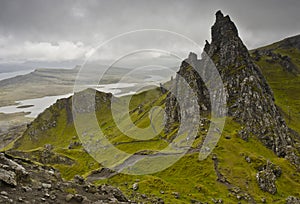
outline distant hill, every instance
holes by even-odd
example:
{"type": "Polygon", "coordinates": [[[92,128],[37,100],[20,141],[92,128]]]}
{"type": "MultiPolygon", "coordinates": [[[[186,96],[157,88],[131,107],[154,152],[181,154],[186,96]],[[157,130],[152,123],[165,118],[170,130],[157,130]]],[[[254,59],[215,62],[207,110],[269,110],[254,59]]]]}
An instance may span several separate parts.
{"type": "MultiPolygon", "coordinates": [[[[15,103],[15,101],[42,97],[46,96],[61,95],[67,94],[73,92],[73,88],[76,77],[80,67],[76,67],[73,69],[55,69],[39,68],[28,74],[14,77],[0,81],[1,97],[0,106],[5,106],[10,105],[15,103]]],[[[120,76],[122,76],[130,70],[123,68],[111,68],[102,81],[105,83],[110,83],[117,82],[120,76]]],[[[88,82],[92,78],[99,77],[92,74],[94,72],[90,72],[92,73],[84,79],[88,82]]],[[[104,70],[108,67],[104,66],[96,66],[92,69],[102,69],[104,70]]]]}

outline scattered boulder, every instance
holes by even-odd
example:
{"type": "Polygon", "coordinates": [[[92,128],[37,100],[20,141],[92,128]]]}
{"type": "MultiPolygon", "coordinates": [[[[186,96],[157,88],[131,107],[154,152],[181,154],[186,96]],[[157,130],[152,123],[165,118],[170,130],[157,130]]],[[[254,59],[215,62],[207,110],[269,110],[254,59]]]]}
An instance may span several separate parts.
{"type": "Polygon", "coordinates": [[[269,193],[274,195],[277,191],[276,184],[275,185],[276,180],[276,176],[274,173],[273,169],[271,168],[271,164],[267,164],[266,168],[261,171],[258,172],[256,176],[258,184],[261,190],[262,190],[269,193]]]}
{"type": "Polygon", "coordinates": [[[52,151],[53,147],[51,144],[45,144],[44,146],[45,150],[50,151],[52,151]]]}
{"type": "Polygon", "coordinates": [[[246,155],[245,160],[249,163],[251,163],[251,158],[247,156],[246,155]]]}
{"type": "Polygon", "coordinates": [[[133,190],[136,191],[139,189],[139,184],[138,183],[134,183],[132,187],[133,190]]]}
{"type": "Polygon", "coordinates": [[[8,158],[2,153],[0,153],[0,185],[1,183],[1,182],[12,186],[17,186],[18,181],[26,179],[28,175],[28,173],[23,166],[12,160],[8,158]]]}
{"type": "Polygon", "coordinates": [[[73,180],[74,180],[75,183],[82,185],[86,182],[85,181],[83,177],[79,175],[75,175],[73,180]]]}
{"type": "Polygon", "coordinates": [[[102,185],[98,187],[84,180],[83,176],[76,175],[72,181],[63,181],[61,178],[52,167],[34,164],[28,160],[15,159],[11,156],[7,157],[5,154],[0,154],[0,185],[1,189],[0,194],[0,203],[16,203],[20,202],[25,203],[94,203],[98,202],[101,203],[130,203],[129,201],[119,189],[108,185],[102,185]],[[22,175],[29,178],[27,179],[21,179],[22,175]]]}
{"type": "Polygon", "coordinates": [[[116,201],[123,202],[128,202],[128,200],[120,190],[116,188],[115,187],[112,191],[113,196],[118,200],[116,201]]]}
{"type": "Polygon", "coordinates": [[[174,198],[179,199],[180,198],[180,194],[177,192],[172,192],[172,195],[174,195],[174,198]]]}
{"type": "Polygon", "coordinates": [[[47,183],[42,183],[41,186],[42,184],[42,188],[47,189],[51,189],[52,185],[47,183]]]}
{"type": "Polygon", "coordinates": [[[4,196],[8,196],[8,193],[6,191],[2,191],[1,190],[0,195],[4,196]]]}
{"type": "Polygon", "coordinates": [[[293,196],[289,196],[286,200],[286,204],[300,204],[300,198],[295,197],[293,196]]]}
{"type": "Polygon", "coordinates": [[[0,168],[0,181],[12,186],[17,186],[16,175],[13,171],[8,171],[0,168]]]}
{"type": "Polygon", "coordinates": [[[67,194],[65,200],[68,202],[70,202],[74,196],[71,194],[67,194]]]}

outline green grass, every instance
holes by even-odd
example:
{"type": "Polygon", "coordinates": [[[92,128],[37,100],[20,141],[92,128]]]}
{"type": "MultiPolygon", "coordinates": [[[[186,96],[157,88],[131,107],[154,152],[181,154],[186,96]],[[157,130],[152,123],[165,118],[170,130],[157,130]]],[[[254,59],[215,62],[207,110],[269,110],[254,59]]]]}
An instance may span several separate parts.
{"type": "MultiPolygon", "coordinates": [[[[278,157],[252,136],[247,142],[239,138],[237,134],[241,126],[230,118],[226,118],[226,125],[218,144],[213,152],[219,159],[219,170],[232,185],[251,195],[256,202],[260,203],[262,198],[266,198],[268,203],[283,203],[289,195],[300,196],[298,189],[300,189],[300,174],[288,161],[278,157]],[[266,164],[268,160],[280,167],[283,173],[276,183],[278,191],[274,196],[260,190],[256,181],[256,175],[259,166],[266,164]],[[251,163],[246,162],[245,156],[251,157],[251,163]],[[230,139],[225,139],[226,135],[230,135],[230,139]]],[[[164,198],[165,203],[190,203],[191,199],[199,201],[212,202],[213,198],[222,198],[225,203],[238,203],[237,199],[224,184],[219,182],[213,165],[212,156],[200,161],[198,153],[193,153],[184,156],[172,166],[160,172],[154,174],[138,176],[119,174],[107,179],[96,181],[96,184],[107,183],[119,187],[129,197],[135,197],[137,193],[164,198]],[[139,188],[136,193],[131,188],[134,182],[139,182],[139,188]],[[173,192],[178,192],[180,196],[179,200],[175,198],[173,192]],[[164,194],[159,193],[164,190],[164,194]]],[[[85,177],[92,171],[102,167],[95,160],[80,147],[76,149],[68,149],[69,142],[78,140],[76,131],[72,123],[67,123],[67,113],[65,109],[58,109],[57,106],[53,106],[34,121],[31,129],[27,130],[22,138],[15,142],[13,149],[20,151],[29,152],[40,148],[47,144],[53,144],[54,152],[61,156],[68,157],[76,162],[72,165],[55,164],[55,167],[59,169],[64,179],[72,179],[76,173],[85,177]],[[30,136],[30,130],[40,130],[46,124],[53,120],[57,120],[57,126],[37,133],[35,137],[30,136]]],[[[278,64],[268,64],[265,56],[256,64],[259,64],[275,95],[276,103],[282,111],[289,126],[300,133],[300,77],[283,71],[282,67],[278,64]]],[[[113,119],[108,105],[104,102],[103,107],[96,112],[99,125],[111,143],[121,150],[131,154],[142,151],[152,152],[159,151],[166,147],[176,133],[178,124],[174,124],[174,131],[168,134],[161,132],[155,137],[146,141],[138,141],[127,136],[118,129],[113,119]]],[[[146,128],[150,124],[149,112],[154,105],[163,107],[166,96],[161,94],[158,88],[132,96],[130,106],[130,121],[122,119],[122,126],[133,129],[132,123],[141,128],[146,128]],[[142,108],[141,112],[138,107],[142,108]]],[[[201,142],[205,133],[204,131],[199,133],[198,137],[192,147],[197,147],[201,142]]],[[[120,99],[117,107],[122,108],[122,102],[129,96],[120,99]]],[[[294,50],[290,56],[294,58],[300,55],[294,50]]],[[[290,54],[288,50],[277,50],[285,55],[290,54]]],[[[162,121],[154,120],[155,127],[160,125],[162,121]]],[[[145,163],[139,163],[142,167],[149,166],[145,163]]],[[[83,121],[90,116],[82,115],[83,121]]],[[[241,203],[248,203],[244,199],[241,203]]],[[[295,64],[299,63],[295,59],[295,64]]]]}
{"type": "MultiPolygon", "coordinates": [[[[266,62],[267,57],[262,57],[257,63],[260,67],[267,81],[274,93],[275,98],[275,102],[280,108],[283,112],[286,121],[288,126],[300,133],[300,75],[295,75],[291,73],[284,71],[281,65],[276,63],[270,63],[266,62]]],[[[294,63],[298,65],[300,71],[300,64],[298,59],[300,59],[300,51],[295,49],[291,49],[285,50],[280,49],[275,52],[285,55],[290,56],[294,63]]]]}
{"type": "Polygon", "coordinates": [[[75,162],[76,163],[71,166],[58,164],[53,166],[56,168],[60,170],[62,177],[68,180],[73,179],[75,175],[79,175],[86,176],[86,172],[87,174],[93,170],[100,168],[100,164],[94,160],[91,156],[81,149],[72,150],[64,149],[58,149],[57,152],[61,155],[65,156],[75,161],[75,162]]]}
{"type": "MultiPolygon", "coordinates": [[[[221,172],[227,179],[230,183],[253,196],[258,203],[264,196],[270,203],[274,202],[281,203],[289,195],[294,195],[299,196],[297,189],[300,189],[299,178],[299,173],[294,175],[289,172],[296,172],[296,169],[285,160],[279,158],[270,150],[265,147],[257,140],[251,139],[247,142],[237,136],[237,132],[239,125],[230,119],[227,119],[225,130],[214,152],[218,156],[219,162],[219,168],[221,172]],[[268,159],[275,164],[280,166],[284,172],[277,182],[278,189],[278,193],[273,196],[260,190],[256,182],[256,175],[258,166],[265,164],[268,159]],[[249,156],[252,161],[250,164],[245,161],[245,156],[249,156]],[[231,139],[225,139],[225,135],[230,135],[231,139]]],[[[163,198],[166,203],[190,203],[191,199],[202,201],[210,201],[214,198],[222,198],[225,203],[234,203],[238,202],[235,196],[229,193],[228,188],[223,184],[217,181],[217,177],[213,166],[213,162],[210,155],[206,160],[198,161],[198,153],[185,155],[185,156],[172,166],[161,172],[150,175],[140,176],[132,176],[121,174],[113,177],[107,180],[102,180],[97,182],[98,184],[103,183],[108,183],[119,187],[129,195],[132,193],[131,186],[138,178],[140,186],[138,192],[142,194],[153,195],[163,198]],[[179,200],[174,198],[173,192],[177,192],[181,195],[179,200]],[[162,195],[160,191],[166,192],[162,195]]]]}

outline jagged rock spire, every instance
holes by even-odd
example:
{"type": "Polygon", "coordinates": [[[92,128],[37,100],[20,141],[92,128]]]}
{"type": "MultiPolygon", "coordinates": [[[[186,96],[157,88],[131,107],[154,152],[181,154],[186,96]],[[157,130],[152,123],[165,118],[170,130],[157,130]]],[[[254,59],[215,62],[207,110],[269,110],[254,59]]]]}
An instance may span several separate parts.
{"type": "Polygon", "coordinates": [[[238,31],[235,25],[231,20],[229,16],[224,16],[220,10],[216,14],[216,21],[211,30],[212,40],[210,45],[206,47],[208,55],[213,59],[224,83],[228,94],[229,114],[242,124],[243,127],[240,132],[240,136],[245,140],[254,135],[266,146],[274,151],[279,157],[286,157],[295,164],[299,166],[299,158],[295,156],[291,150],[293,145],[289,130],[283,117],[280,113],[274,102],[274,97],[270,88],[261,72],[259,67],[252,61],[248,50],[238,35],[238,31]]]}
{"type": "Polygon", "coordinates": [[[238,67],[243,63],[241,60],[247,60],[251,58],[246,47],[243,43],[239,36],[238,31],[235,25],[231,20],[229,16],[224,16],[220,10],[216,14],[216,20],[214,24],[211,29],[211,33],[212,39],[210,45],[206,40],[206,44],[204,50],[211,58],[218,59],[218,65],[226,67],[226,66],[230,66],[235,65],[238,67]]]}
{"type": "Polygon", "coordinates": [[[216,21],[212,28],[212,41],[218,41],[221,39],[225,38],[229,38],[230,36],[235,37],[239,36],[238,35],[238,31],[234,23],[233,23],[228,15],[224,17],[224,16],[220,10],[216,13],[216,21]]]}
{"type": "MultiPolygon", "coordinates": [[[[296,165],[300,165],[299,159],[294,153],[293,142],[288,128],[284,120],[274,102],[274,96],[259,68],[252,60],[248,50],[239,37],[237,28],[228,15],[224,16],[220,10],[216,14],[216,20],[211,29],[211,34],[212,38],[211,43],[206,42],[204,50],[207,54],[214,62],[222,78],[228,97],[228,114],[241,124],[242,128],[239,133],[242,138],[246,140],[250,137],[255,136],[266,146],[274,151],[279,157],[286,157],[296,165]]],[[[190,67],[200,70],[205,66],[205,60],[197,60],[196,54],[190,53],[189,58],[183,62],[178,72],[189,84],[196,92],[202,106],[210,108],[209,95],[199,75],[194,71],[190,67]]],[[[170,95],[166,101],[166,107],[174,112],[166,113],[169,118],[167,121],[176,121],[180,118],[173,105],[178,106],[175,100],[170,95]],[[168,107],[169,105],[174,107],[168,107]]]]}

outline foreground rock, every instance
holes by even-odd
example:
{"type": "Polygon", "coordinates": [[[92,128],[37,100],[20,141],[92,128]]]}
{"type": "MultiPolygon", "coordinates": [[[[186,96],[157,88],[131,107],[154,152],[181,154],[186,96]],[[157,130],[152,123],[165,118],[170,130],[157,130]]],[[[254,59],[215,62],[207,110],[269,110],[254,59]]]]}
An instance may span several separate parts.
{"type": "Polygon", "coordinates": [[[131,203],[121,191],[117,188],[107,185],[96,186],[87,182],[80,176],[76,176],[73,181],[63,181],[60,176],[59,172],[51,167],[38,165],[26,160],[18,160],[2,153],[0,153],[0,203],[16,203],[20,202],[25,203],[97,203],[131,203]]]}

